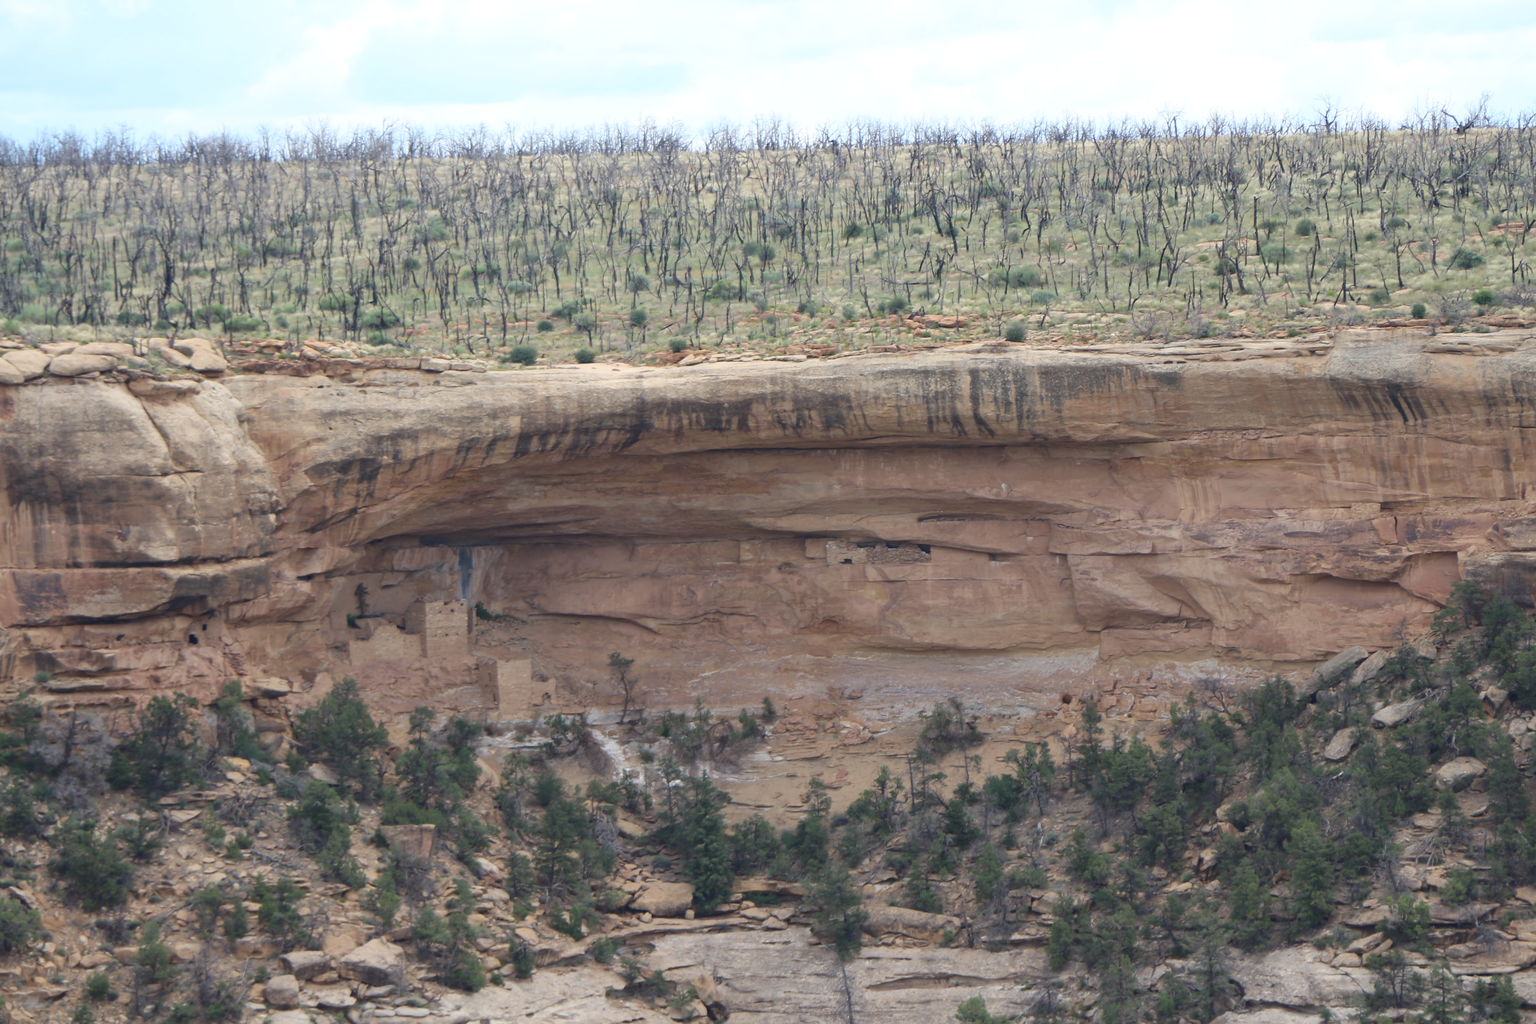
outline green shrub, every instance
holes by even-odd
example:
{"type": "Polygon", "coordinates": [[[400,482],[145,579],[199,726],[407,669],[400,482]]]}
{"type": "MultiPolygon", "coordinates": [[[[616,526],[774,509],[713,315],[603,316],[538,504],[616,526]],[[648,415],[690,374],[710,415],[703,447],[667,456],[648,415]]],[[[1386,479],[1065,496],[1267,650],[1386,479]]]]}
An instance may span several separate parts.
{"type": "Polygon", "coordinates": [[[135,731],[113,751],[107,777],[114,788],[137,790],[150,799],[156,799],[194,781],[199,777],[205,752],[194,736],[189,710],[196,702],[186,694],[177,694],[174,699],[158,696],[152,698],[139,715],[135,731]]]}
{"type": "Polygon", "coordinates": [[[242,686],[239,680],[230,680],[212,705],[216,721],[216,749],[221,753],[254,761],[271,762],[271,757],[260,746],[250,710],[245,706],[242,686]]]}
{"type": "Polygon", "coordinates": [[[669,340],[668,345],[669,350],[674,353],[680,353],[686,351],[688,347],[687,339],[679,338],[674,338],[669,340]]]}
{"type": "Polygon", "coordinates": [[[1496,297],[1494,292],[1490,289],[1485,288],[1474,291],[1471,297],[1473,303],[1485,309],[1492,306],[1496,303],[1496,297]]]}
{"type": "Polygon", "coordinates": [[[988,280],[992,285],[1009,289],[1017,289],[1036,288],[1045,283],[1045,276],[1036,266],[1015,266],[1008,268],[997,267],[988,273],[988,280]]]}
{"type": "Polygon", "coordinates": [[[1427,315],[1427,308],[1424,303],[1420,302],[1412,305],[1410,312],[1411,319],[1424,319],[1427,315]]]}
{"type": "Polygon", "coordinates": [[[66,824],[60,831],[55,844],[57,852],[51,866],[54,873],[63,881],[68,899],[88,911],[122,906],[127,901],[134,871],[113,839],[98,837],[95,821],[76,819],[66,824]]]}
{"type": "Polygon", "coordinates": [[[515,977],[525,980],[532,977],[537,964],[537,958],[536,953],[532,946],[514,934],[509,943],[510,961],[515,977]]]}
{"type": "Polygon", "coordinates": [[[86,999],[93,1002],[106,1002],[116,998],[116,993],[113,988],[110,975],[104,971],[99,971],[88,976],[84,987],[84,994],[86,999]]]}
{"type": "Polygon", "coordinates": [[[597,354],[590,348],[583,347],[576,350],[574,354],[574,358],[577,363],[586,364],[594,363],[597,354]]]}
{"type": "Polygon", "coordinates": [[[1454,269],[1470,270],[1482,265],[1486,262],[1485,257],[1474,250],[1459,247],[1450,258],[1449,265],[1454,269]]]}
{"type": "Polygon", "coordinates": [[[387,741],[387,730],[373,718],[361,697],[355,680],[346,677],[316,707],[301,714],[295,724],[294,735],[307,754],[330,765],[345,784],[362,799],[375,799],[382,790],[382,771],[377,754],[387,741]]]}
{"type": "Polygon", "coordinates": [[[1313,220],[1306,218],[1302,218],[1295,224],[1295,232],[1298,236],[1305,237],[1309,237],[1317,234],[1317,225],[1313,220]]]}
{"type": "Polygon", "coordinates": [[[512,348],[508,353],[507,357],[508,361],[524,365],[531,365],[537,361],[538,351],[535,347],[528,345],[520,345],[512,348]]]}
{"type": "Polygon", "coordinates": [[[309,924],[300,907],[303,892],[291,878],[283,877],[274,886],[259,878],[252,886],[251,899],[259,904],[258,923],[265,933],[278,941],[284,950],[302,947],[310,941],[309,924]]]}
{"type": "Polygon", "coordinates": [[[248,315],[233,315],[224,321],[223,326],[224,330],[227,334],[246,333],[259,331],[265,329],[265,322],[259,317],[248,315]]]}
{"type": "Polygon", "coordinates": [[[835,861],[827,863],[812,884],[808,901],[812,910],[812,932],[833,949],[840,961],[847,962],[853,959],[862,947],[862,928],[869,915],[864,909],[859,891],[854,885],[848,868],[835,861]]]}
{"type": "Polygon", "coordinates": [[[5,956],[25,949],[42,936],[41,918],[38,913],[19,900],[0,895],[0,956],[5,956]]]}
{"type": "Polygon", "coordinates": [[[539,333],[548,333],[554,331],[555,327],[554,323],[548,319],[540,319],[536,324],[535,330],[539,333]]]}
{"type": "Polygon", "coordinates": [[[43,814],[38,804],[39,797],[45,790],[44,784],[30,782],[24,779],[12,777],[0,783],[0,836],[31,838],[40,837],[43,833],[43,814]]]}
{"type": "Polygon", "coordinates": [[[313,855],[326,877],[354,889],[361,888],[365,881],[361,868],[350,852],[352,826],[357,820],[357,808],[340,797],[327,785],[311,779],[306,788],[302,800],[288,811],[290,826],[300,846],[313,855]]]}
{"type": "Polygon", "coordinates": [[[363,315],[360,322],[362,327],[369,330],[382,331],[399,326],[402,321],[401,317],[389,309],[381,308],[373,308],[363,315]]]}
{"type": "Polygon", "coordinates": [[[1016,320],[1008,324],[1005,330],[1004,335],[1005,340],[1012,343],[1019,343],[1024,341],[1026,337],[1026,325],[1021,321],[1016,320]]]}

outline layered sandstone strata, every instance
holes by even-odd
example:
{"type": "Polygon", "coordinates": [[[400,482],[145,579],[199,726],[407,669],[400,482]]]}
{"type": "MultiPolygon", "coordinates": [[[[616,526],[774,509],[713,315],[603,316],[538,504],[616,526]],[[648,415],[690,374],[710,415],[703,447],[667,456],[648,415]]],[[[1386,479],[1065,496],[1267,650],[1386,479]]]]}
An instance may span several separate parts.
{"type": "Polygon", "coordinates": [[[336,375],[236,374],[219,381],[124,382],[97,375],[0,387],[0,671],[78,700],[173,686],[211,691],[230,677],[283,676],[300,689],[350,671],[403,704],[451,692],[466,706],[492,691],[486,665],[559,704],[615,700],[610,652],[631,657],[647,703],[743,703],[800,690],[920,698],[947,690],[998,702],[1135,680],[1158,687],[1206,673],[1261,673],[1315,660],[1350,644],[1388,647],[1421,630],[1454,581],[1471,573],[1529,599],[1536,526],[1529,497],[1536,349],[1525,330],[1448,338],[1381,329],[1291,342],[1059,350],[1007,345],[809,361],[720,362],[675,369],[612,367],[431,374],[358,365],[336,375]],[[412,614],[449,605],[491,612],[495,621],[464,614],[463,650],[412,627],[412,614]],[[526,655],[526,678],[503,667],[526,655]]]}

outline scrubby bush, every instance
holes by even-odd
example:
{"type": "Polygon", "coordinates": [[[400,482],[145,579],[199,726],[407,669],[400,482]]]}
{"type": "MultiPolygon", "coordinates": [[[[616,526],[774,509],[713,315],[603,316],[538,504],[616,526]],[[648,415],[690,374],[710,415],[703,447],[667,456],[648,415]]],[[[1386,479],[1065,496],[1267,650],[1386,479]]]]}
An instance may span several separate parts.
{"type": "Polygon", "coordinates": [[[346,786],[361,799],[375,799],[382,791],[382,773],[378,753],[387,742],[387,729],[373,718],[361,697],[355,680],[348,678],[343,680],[312,709],[301,714],[295,724],[294,735],[308,755],[329,765],[346,786]]]}
{"type": "Polygon", "coordinates": [[[1470,270],[1482,265],[1486,262],[1485,257],[1474,250],[1463,248],[1458,248],[1449,259],[1449,266],[1455,269],[1470,270]]]}
{"type": "Polygon", "coordinates": [[[1024,341],[1027,333],[1025,324],[1021,321],[1016,320],[1008,324],[1005,330],[1004,335],[1005,340],[1012,343],[1019,343],[1024,341]]]}
{"type": "Polygon", "coordinates": [[[196,780],[200,775],[206,752],[196,740],[189,711],[197,704],[186,694],[177,694],[174,699],[163,696],[153,697],[139,715],[134,732],[113,750],[108,773],[108,781],[117,789],[134,789],[150,799],[156,799],[196,780]]]}
{"type": "Polygon", "coordinates": [[[538,350],[532,345],[520,345],[512,348],[507,355],[508,361],[522,365],[532,365],[538,360],[538,350]]]}
{"type": "Polygon", "coordinates": [[[293,879],[284,877],[272,885],[260,878],[252,886],[250,899],[258,903],[258,922],[263,931],[276,940],[285,949],[302,948],[310,941],[309,924],[299,905],[304,893],[293,879]]]}
{"type": "Polygon", "coordinates": [[[584,347],[576,350],[574,354],[574,358],[577,363],[586,364],[594,363],[597,354],[590,348],[584,347]]]}
{"type": "Polygon", "coordinates": [[[42,937],[41,919],[39,914],[20,900],[0,895],[0,956],[5,956],[24,949],[42,937]]]}
{"type": "Polygon", "coordinates": [[[361,887],[365,881],[361,867],[350,852],[352,829],[358,818],[355,806],[337,795],[330,786],[311,779],[304,792],[303,799],[288,810],[289,824],[300,846],[313,855],[327,877],[355,889],[361,887]]]}
{"type": "Polygon", "coordinates": [[[130,892],[133,870],[113,839],[98,836],[95,821],[76,819],[66,824],[55,839],[56,855],[51,865],[53,872],[62,880],[68,898],[88,912],[125,905],[130,892]]]}

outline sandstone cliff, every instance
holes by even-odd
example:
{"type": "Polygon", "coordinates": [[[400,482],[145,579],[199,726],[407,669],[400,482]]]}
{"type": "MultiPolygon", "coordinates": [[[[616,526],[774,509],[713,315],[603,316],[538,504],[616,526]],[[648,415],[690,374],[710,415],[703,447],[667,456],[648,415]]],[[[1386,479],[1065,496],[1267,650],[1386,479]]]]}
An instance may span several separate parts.
{"type": "Polygon", "coordinates": [[[109,372],[0,388],[0,671],[13,690],[38,678],[55,699],[105,701],[156,688],[215,689],[230,677],[281,676],[302,690],[349,672],[403,707],[429,696],[457,705],[607,703],[615,698],[608,653],[631,657],[644,701],[743,703],[795,691],[864,692],[869,699],[923,699],[940,690],[1000,704],[1054,699],[1060,689],[1173,685],[1210,672],[1257,674],[1313,661],[1350,644],[1386,647],[1419,630],[1458,577],[1479,574],[1527,598],[1536,534],[1529,496],[1536,348],[1526,330],[1442,338],[1379,329],[1290,342],[1055,350],[1004,345],[799,362],[723,362],[673,369],[591,367],[494,373],[332,366],[330,374],[243,373],[216,380],[122,381],[109,372]]]}

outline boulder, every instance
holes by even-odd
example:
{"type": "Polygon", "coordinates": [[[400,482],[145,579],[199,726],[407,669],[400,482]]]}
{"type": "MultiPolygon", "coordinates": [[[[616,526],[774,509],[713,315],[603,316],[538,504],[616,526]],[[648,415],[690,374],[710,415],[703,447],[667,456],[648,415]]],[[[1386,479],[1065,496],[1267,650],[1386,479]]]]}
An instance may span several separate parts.
{"type": "Polygon", "coordinates": [[[1421,699],[1411,699],[1382,707],[1372,715],[1372,724],[1378,728],[1392,728],[1410,721],[1422,707],[1425,702],[1421,699]]]}
{"type": "Polygon", "coordinates": [[[478,879],[494,882],[499,881],[503,876],[502,870],[492,861],[483,857],[472,857],[468,865],[478,879]]]}
{"type": "Polygon", "coordinates": [[[364,926],[354,923],[337,923],[331,925],[326,929],[321,943],[322,951],[333,959],[344,956],[365,943],[369,937],[368,931],[364,926]]]}
{"type": "Polygon", "coordinates": [[[1352,727],[1337,730],[1324,749],[1322,756],[1329,761],[1341,761],[1348,757],[1358,742],[1358,730],[1352,727]]]}
{"type": "Polygon", "coordinates": [[[1368,653],[1363,647],[1352,646],[1336,654],[1319,665],[1313,672],[1308,681],[1301,689],[1302,695],[1309,695],[1332,686],[1339,682],[1348,673],[1367,658],[1368,653]]]}
{"type": "Polygon", "coordinates": [[[199,338],[185,338],[175,342],[172,348],[188,358],[187,367],[200,373],[217,374],[227,371],[229,364],[210,340],[199,338]]]}
{"type": "Polygon", "coordinates": [[[26,382],[27,378],[23,372],[4,360],[0,358],[0,385],[18,385],[26,382]]]}
{"type": "Polygon", "coordinates": [[[310,994],[314,999],[317,1006],[321,1009],[331,1011],[337,1011],[344,1010],[356,1004],[357,1000],[351,992],[350,986],[343,984],[316,986],[310,990],[310,994]]]}
{"type": "Polygon", "coordinates": [[[281,956],[280,961],[289,974],[300,980],[309,980],[331,968],[331,956],[322,950],[305,950],[286,953],[281,956]]]}
{"type": "Polygon", "coordinates": [[[682,917],[692,906],[694,889],[691,884],[679,882],[653,882],[646,885],[630,904],[631,909],[641,912],[648,912],[657,917],[682,917]]]}
{"type": "Polygon", "coordinates": [[[0,362],[4,362],[22,373],[28,381],[43,376],[47,371],[51,358],[47,353],[34,349],[21,349],[7,352],[0,358],[0,362]]]}
{"type": "Polygon", "coordinates": [[[1357,665],[1349,677],[1350,685],[1362,685],[1375,679],[1391,656],[1391,652],[1384,649],[1373,653],[1357,665]]]}
{"type": "Polygon", "coordinates": [[[192,360],[186,355],[174,348],[163,339],[152,339],[149,343],[150,351],[174,367],[186,369],[191,369],[192,360]]]}
{"type": "Polygon", "coordinates": [[[393,852],[419,860],[428,860],[432,857],[435,846],[436,826],[431,824],[399,825],[381,826],[379,830],[393,852]]]}
{"type": "Polygon", "coordinates": [[[1248,1010],[1226,1012],[1213,1019],[1212,1024],[1316,1024],[1317,1014],[1300,1012],[1280,1007],[1269,1006],[1248,1010]]]}
{"type": "Polygon", "coordinates": [[[1487,765],[1475,758],[1465,756],[1455,758],[1433,771],[1435,787],[1443,790],[1460,791],[1468,787],[1478,778],[1486,773],[1487,765]]]}
{"type": "Polygon", "coordinates": [[[72,354],[77,355],[108,355],[118,359],[125,359],[136,355],[134,347],[130,344],[118,342],[91,342],[76,348],[72,354]]]}
{"type": "Polygon", "coordinates": [[[280,697],[285,696],[293,692],[292,684],[288,681],[279,677],[263,676],[249,681],[250,692],[255,695],[263,697],[280,697]]]}
{"type": "Polygon", "coordinates": [[[48,372],[54,376],[67,377],[76,377],[91,373],[104,372],[114,369],[117,365],[117,359],[109,355],[68,353],[53,357],[48,366],[48,372]]]}
{"type": "Polygon", "coordinates": [[[265,985],[265,999],[268,1005],[276,1009],[294,1009],[299,1005],[300,987],[298,979],[292,974],[282,974],[271,977],[265,985]]]}
{"type": "Polygon", "coordinates": [[[195,394],[201,389],[201,382],[194,380],[159,380],[151,378],[139,378],[130,381],[128,387],[130,392],[141,397],[174,397],[195,394]]]}
{"type": "Polygon", "coordinates": [[[946,932],[955,933],[961,925],[960,918],[948,915],[931,913],[892,905],[870,902],[865,905],[867,917],[863,927],[865,932],[872,936],[895,934],[936,944],[943,940],[946,932]]]}
{"type": "Polygon", "coordinates": [[[1247,1003],[1286,1008],[1308,1012],[1326,1008],[1340,1009],[1357,1005],[1361,991],[1370,991],[1371,974],[1365,969],[1336,967],[1323,958],[1330,955],[1305,947],[1289,947],[1259,956],[1234,958],[1229,974],[1241,986],[1247,1003]]]}
{"type": "Polygon", "coordinates": [[[371,985],[387,985],[396,980],[404,971],[406,960],[404,949],[383,938],[376,938],[353,950],[340,959],[338,970],[342,976],[371,985]]]}
{"type": "Polygon", "coordinates": [[[328,786],[336,786],[340,784],[340,779],[332,768],[319,762],[309,765],[307,773],[309,778],[328,786]]]}

